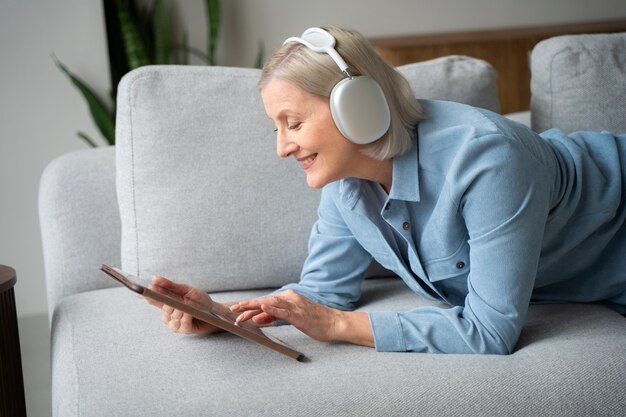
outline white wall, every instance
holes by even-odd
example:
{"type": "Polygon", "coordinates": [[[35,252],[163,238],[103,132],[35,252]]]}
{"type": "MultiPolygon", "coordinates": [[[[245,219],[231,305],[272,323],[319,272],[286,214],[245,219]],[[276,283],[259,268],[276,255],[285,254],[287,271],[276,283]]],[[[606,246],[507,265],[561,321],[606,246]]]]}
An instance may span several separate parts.
{"type": "Polygon", "coordinates": [[[53,1],[21,0],[0,0],[0,263],[14,267],[17,272],[16,299],[18,315],[42,314],[47,311],[42,255],[37,208],[38,183],[41,173],[48,162],[57,156],[70,151],[87,148],[76,136],[76,131],[81,130],[92,136],[97,135],[83,100],[56,67],[51,57],[52,53],[88,81],[103,94],[107,91],[109,79],[101,4],[100,0],[57,0],[53,1]]]}
{"type": "MultiPolygon", "coordinates": [[[[18,272],[16,299],[18,315],[45,314],[47,309],[42,255],[37,210],[37,193],[40,175],[47,163],[63,153],[88,148],[74,135],[78,129],[97,137],[83,99],[54,65],[49,54],[54,53],[102,95],[107,94],[109,78],[101,0],[0,0],[0,264],[12,265],[18,272]]],[[[278,0],[223,0],[223,27],[219,55],[220,65],[251,66],[257,51],[257,42],[263,39],[268,53],[278,47],[285,37],[299,34],[309,26],[331,23],[355,28],[370,37],[561,23],[626,18],[626,7],[623,0],[470,0],[461,1],[441,0],[387,0],[310,1],[278,0]]],[[[188,29],[191,46],[205,50],[205,26],[202,0],[177,0],[180,18],[188,29]]]]}

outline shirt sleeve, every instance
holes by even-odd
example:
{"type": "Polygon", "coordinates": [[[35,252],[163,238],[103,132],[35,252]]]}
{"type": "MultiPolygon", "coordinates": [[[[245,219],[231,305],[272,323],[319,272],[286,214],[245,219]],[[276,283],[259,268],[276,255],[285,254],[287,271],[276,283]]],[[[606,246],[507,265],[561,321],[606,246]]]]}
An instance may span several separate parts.
{"type": "Polygon", "coordinates": [[[470,258],[470,272],[468,276],[468,292],[463,306],[449,308],[423,307],[403,313],[392,312],[370,313],[376,349],[380,351],[411,351],[441,353],[474,353],[507,354],[512,352],[518,339],[527,311],[538,267],[545,225],[549,211],[551,179],[549,171],[532,152],[519,142],[496,134],[473,140],[462,149],[449,171],[445,186],[454,194],[469,234],[470,258]]]}
{"type": "Polygon", "coordinates": [[[273,293],[291,289],[318,303],[334,308],[345,310],[353,310],[361,295],[361,287],[365,272],[372,261],[372,257],[357,241],[345,223],[332,196],[337,194],[338,183],[333,183],[323,188],[318,213],[318,219],[312,228],[308,244],[308,255],[304,263],[299,283],[288,284],[273,293]]]}

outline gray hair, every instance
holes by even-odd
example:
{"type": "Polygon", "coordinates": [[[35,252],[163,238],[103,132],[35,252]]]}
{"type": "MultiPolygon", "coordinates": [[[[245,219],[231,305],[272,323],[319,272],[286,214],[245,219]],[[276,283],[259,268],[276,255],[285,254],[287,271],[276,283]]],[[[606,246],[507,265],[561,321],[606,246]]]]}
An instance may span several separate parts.
{"type": "MultiPolygon", "coordinates": [[[[423,110],[415,97],[407,80],[376,53],[369,42],[358,32],[331,26],[322,27],[336,38],[336,50],[346,62],[354,75],[369,75],[380,85],[390,107],[391,121],[389,130],[379,139],[363,148],[362,153],[379,160],[390,159],[409,150],[412,145],[412,138],[418,122],[424,118],[423,110]]],[[[331,57],[326,54],[317,53],[299,43],[291,42],[280,47],[265,64],[258,85],[261,90],[273,78],[279,78],[289,82],[310,93],[329,98],[332,89],[344,76],[331,57]]]]}

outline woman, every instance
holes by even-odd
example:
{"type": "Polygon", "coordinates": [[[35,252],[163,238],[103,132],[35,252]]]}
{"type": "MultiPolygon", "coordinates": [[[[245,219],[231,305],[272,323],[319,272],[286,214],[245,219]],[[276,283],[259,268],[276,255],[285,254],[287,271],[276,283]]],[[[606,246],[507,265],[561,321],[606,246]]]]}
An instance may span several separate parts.
{"type": "MultiPolygon", "coordinates": [[[[287,40],[265,65],[259,84],[266,113],[276,126],[278,156],[292,157],[300,161],[310,187],[323,188],[318,219],[310,235],[309,252],[299,284],[290,284],[266,297],[225,305],[214,303],[201,291],[155,276],[153,286],[166,287],[204,303],[213,303],[225,314],[263,326],[284,320],[321,342],[338,340],[373,347],[380,351],[404,351],[461,353],[512,353],[530,302],[603,302],[622,313],[626,312],[626,278],[624,255],[626,251],[626,205],[623,198],[626,176],[621,163],[626,156],[626,137],[602,133],[577,133],[567,137],[555,129],[541,135],[489,111],[455,103],[415,99],[405,79],[383,61],[359,33],[328,26],[287,40]],[[404,312],[351,312],[359,298],[364,273],[372,258],[398,275],[418,295],[445,300],[451,308],[426,307],[404,312]],[[352,75],[371,77],[384,96],[384,109],[345,122],[335,104],[338,83],[351,80],[352,75]],[[383,129],[375,128],[363,137],[351,132],[372,119],[383,119],[383,129]]],[[[210,333],[218,330],[171,308],[157,304],[171,330],[186,333],[210,333]]]]}

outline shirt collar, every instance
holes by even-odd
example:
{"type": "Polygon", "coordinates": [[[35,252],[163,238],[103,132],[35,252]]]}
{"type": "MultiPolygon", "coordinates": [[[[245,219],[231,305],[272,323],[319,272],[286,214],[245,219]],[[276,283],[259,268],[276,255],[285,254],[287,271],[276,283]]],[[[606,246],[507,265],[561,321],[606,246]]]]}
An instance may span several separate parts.
{"type": "Polygon", "coordinates": [[[401,155],[394,157],[393,162],[392,185],[389,195],[389,199],[401,200],[415,202],[420,201],[418,165],[418,146],[415,136],[412,141],[412,146],[409,151],[401,155]]]}
{"type": "MultiPolygon", "coordinates": [[[[401,200],[415,202],[420,201],[418,170],[418,144],[416,136],[414,136],[410,150],[401,155],[394,157],[392,163],[392,186],[389,195],[389,199],[401,200]]],[[[352,210],[361,197],[361,186],[364,181],[354,178],[347,178],[340,181],[340,192],[343,203],[347,209],[352,210]]]]}

